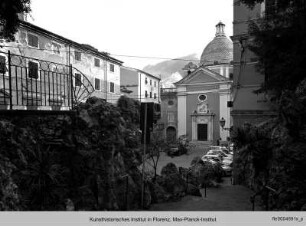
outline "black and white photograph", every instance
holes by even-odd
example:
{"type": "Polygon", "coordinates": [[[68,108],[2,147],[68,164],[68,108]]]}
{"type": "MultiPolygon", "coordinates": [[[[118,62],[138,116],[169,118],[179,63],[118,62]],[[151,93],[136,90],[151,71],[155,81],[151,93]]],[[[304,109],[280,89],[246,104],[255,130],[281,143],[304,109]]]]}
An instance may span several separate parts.
{"type": "Polygon", "coordinates": [[[264,225],[302,225],[306,219],[306,0],[122,0],[0,0],[0,225],[25,225],[27,221],[18,220],[18,214],[36,213],[38,219],[44,213],[51,213],[50,222],[61,222],[56,216],[82,216],[84,221],[71,220],[71,225],[135,225],[202,225],[208,223],[222,224],[228,219],[229,224],[248,221],[238,218],[246,213],[254,224],[265,213],[264,225]]]}

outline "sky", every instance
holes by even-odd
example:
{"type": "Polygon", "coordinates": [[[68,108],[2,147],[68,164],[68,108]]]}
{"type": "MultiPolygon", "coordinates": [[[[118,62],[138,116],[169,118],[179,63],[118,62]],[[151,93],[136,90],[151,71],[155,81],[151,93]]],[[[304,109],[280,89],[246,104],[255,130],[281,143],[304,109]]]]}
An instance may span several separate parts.
{"type": "Polygon", "coordinates": [[[109,53],[114,57],[124,62],[124,65],[141,69],[145,66],[151,64],[156,64],[164,59],[152,59],[154,58],[178,58],[192,54],[196,54],[199,58],[205,46],[215,37],[215,26],[220,20],[226,25],[225,30],[227,36],[232,36],[233,8],[233,0],[85,0],[31,0],[31,5],[32,11],[28,21],[38,26],[57,34],[82,44],[88,44],[96,48],[100,51],[104,51],[109,53]],[[124,55],[144,57],[154,57],[152,58],[139,58],[120,56],[124,55]]]}

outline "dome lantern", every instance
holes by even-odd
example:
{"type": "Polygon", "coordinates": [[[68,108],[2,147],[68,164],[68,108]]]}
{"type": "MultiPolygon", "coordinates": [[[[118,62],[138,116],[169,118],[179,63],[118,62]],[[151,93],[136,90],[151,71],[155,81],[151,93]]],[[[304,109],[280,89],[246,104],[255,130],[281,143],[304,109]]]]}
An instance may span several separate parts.
{"type": "Polygon", "coordinates": [[[225,25],[226,24],[224,24],[220,21],[216,26],[216,37],[223,36],[225,36],[225,30],[224,32],[225,25]]]}

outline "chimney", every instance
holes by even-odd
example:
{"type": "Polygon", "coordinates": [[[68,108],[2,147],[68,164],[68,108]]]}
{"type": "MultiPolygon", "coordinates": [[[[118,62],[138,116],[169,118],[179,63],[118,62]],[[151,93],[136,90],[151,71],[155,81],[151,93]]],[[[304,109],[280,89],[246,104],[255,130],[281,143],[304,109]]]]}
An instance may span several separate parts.
{"type": "Polygon", "coordinates": [[[18,18],[20,21],[24,21],[27,22],[27,14],[25,13],[18,13],[18,18]]]}

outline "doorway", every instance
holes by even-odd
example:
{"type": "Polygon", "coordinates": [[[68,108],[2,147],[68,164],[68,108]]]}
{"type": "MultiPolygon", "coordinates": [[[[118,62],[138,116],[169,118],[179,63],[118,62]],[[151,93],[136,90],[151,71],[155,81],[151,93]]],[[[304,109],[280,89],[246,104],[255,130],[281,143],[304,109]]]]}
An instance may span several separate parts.
{"type": "Polygon", "coordinates": [[[166,130],[166,139],[168,143],[174,143],[176,140],[176,129],[173,127],[168,127],[166,130]]]}
{"type": "Polygon", "coordinates": [[[201,141],[207,141],[208,139],[208,124],[198,124],[197,127],[198,140],[201,141]]]}

